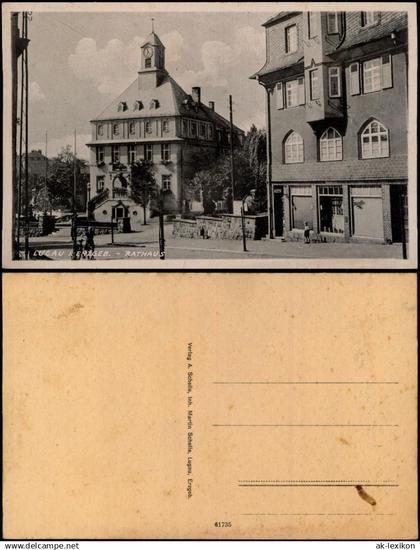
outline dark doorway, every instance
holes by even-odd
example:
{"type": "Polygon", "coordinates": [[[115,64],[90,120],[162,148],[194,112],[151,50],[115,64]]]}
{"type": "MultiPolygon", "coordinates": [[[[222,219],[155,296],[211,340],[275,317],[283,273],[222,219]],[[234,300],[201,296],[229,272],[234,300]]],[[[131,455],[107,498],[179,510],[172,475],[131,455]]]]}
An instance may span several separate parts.
{"type": "Polygon", "coordinates": [[[391,216],[392,238],[393,242],[403,242],[403,230],[405,233],[405,242],[408,242],[408,208],[407,187],[404,185],[391,185],[390,188],[391,216]]]}
{"type": "Polygon", "coordinates": [[[278,237],[283,236],[283,217],[284,213],[283,206],[283,191],[279,189],[275,189],[273,194],[274,198],[273,202],[274,216],[274,228],[275,236],[278,237]]]}

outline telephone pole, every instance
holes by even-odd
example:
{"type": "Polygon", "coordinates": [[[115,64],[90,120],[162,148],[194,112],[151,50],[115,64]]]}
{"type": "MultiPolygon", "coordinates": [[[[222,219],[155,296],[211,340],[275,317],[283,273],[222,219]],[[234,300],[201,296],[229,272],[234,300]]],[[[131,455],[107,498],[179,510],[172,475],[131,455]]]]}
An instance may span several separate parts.
{"type": "Polygon", "coordinates": [[[76,129],[74,129],[74,142],[73,165],[73,184],[72,209],[73,211],[72,226],[73,250],[72,259],[75,260],[77,259],[77,208],[76,204],[77,182],[77,177],[76,154],[76,129]]]}
{"type": "MultiPolygon", "coordinates": [[[[25,168],[25,237],[25,259],[29,260],[29,227],[30,223],[29,212],[29,185],[28,162],[28,58],[27,49],[24,50],[24,67],[25,81],[24,85],[25,99],[25,168]]],[[[23,37],[27,40],[28,30],[28,12],[23,12],[23,37]]]]}
{"type": "Polygon", "coordinates": [[[48,169],[48,154],[47,150],[48,142],[48,134],[46,130],[45,137],[45,173],[44,194],[44,218],[47,214],[47,199],[48,193],[47,189],[48,189],[47,185],[48,169]]]}
{"type": "Polygon", "coordinates": [[[234,186],[235,182],[234,161],[234,154],[233,131],[233,116],[232,99],[232,95],[229,95],[229,100],[230,122],[230,142],[231,164],[231,181],[232,203],[232,214],[234,211],[234,186]]]}

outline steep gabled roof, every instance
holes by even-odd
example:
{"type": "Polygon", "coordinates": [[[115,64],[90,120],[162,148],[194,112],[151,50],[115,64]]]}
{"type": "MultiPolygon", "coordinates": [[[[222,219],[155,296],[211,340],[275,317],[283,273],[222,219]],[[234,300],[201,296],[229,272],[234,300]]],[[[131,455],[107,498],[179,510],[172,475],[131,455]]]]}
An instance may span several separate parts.
{"type": "MultiPolygon", "coordinates": [[[[164,73],[162,83],[155,88],[143,89],[139,88],[139,80],[137,79],[115,99],[96,117],[91,121],[112,120],[119,120],[156,117],[165,116],[178,116],[180,115],[214,123],[216,127],[227,129],[230,127],[229,121],[210,108],[201,103],[197,104],[192,101],[191,95],[187,94],[175,80],[168,73],[164,73]],[[127,103],[128,110],[123,111],[118,111],[118,107],[121,102],[127,103]],[[141,101],[143,108],[140,110],[134,110],[134,105],[136,101],[141,101]],[[157,100],[159,104],[159,108],[151,108],[152,100],[157,100]]],[[[234,125],[234,128],[238,133],[243,131],[234,125]]]]}
{"type": "Polygon", "coordinates": [[[130,119],[139,117],[168,116],[179,115],[182,102],[188,96],[170,76],[166,73],[163,77],[161,84],[155,88],[139,89],[139,80],[137,78],[93,120],[130,119]],[[128,108],[126,111],[118,111],[118,107],[121,102],[126,103],[128,108]],[[140,110],[134,110],[134,105],[136,101],[141,101],[143,108],[140,110]],[[156,100],[160,103],[158,108],[151,108],[152,100],[156,100]]]}

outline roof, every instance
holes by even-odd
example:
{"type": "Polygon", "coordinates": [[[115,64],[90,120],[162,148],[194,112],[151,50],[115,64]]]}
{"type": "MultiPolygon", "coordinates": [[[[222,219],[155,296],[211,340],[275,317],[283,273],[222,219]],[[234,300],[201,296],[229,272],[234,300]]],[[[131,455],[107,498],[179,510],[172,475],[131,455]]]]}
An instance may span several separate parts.
{"type": "Polygon", "coordinates": [[[281,11],[283,12],[280,12],[276,15],[267,20],[266,22],[261,25],[265,27],[269,26],[274,23],[286,18],[290,17],[290,16],[298,14],[300,12],[281,11]]]}
{"type": "Polygon", "coordinates": [[[360,26],[360,12],[348,12],[346,15],[346,35],[342,44],[335,51],[339,51],[359,45],[364,44],[390,36],[393,31],[397,32],[408,28],[408,18],[406,12],[380,12],[380,22],[375,25],[363,27],[360,26]]]}
{"type": "MultiPolygon", "coordinates": [[[[154,88],[140,89],[138,79],[135,80],[96,117],[91,122],[105,120],[118,120],[146,118],[169,116],[183,116],[206,121],[211,121],[217,128],[230,128],[229,121],[208,107],[202,104],[194,104],[190,95],[186,93],[168,73],[164,71],[162,81],[160,85],[154,88]],[[138,99],[142,102],[143,108],[139,111],[134,111],[133,106],[138,99]],[[122,102],[127,103],[128,110],[124,111],[118,111],[118,105],[122,102]],[[151,104],[152,100],[156,100],[160,103],[158,108],[151,108],[151,104]]],[[[237,132],[244,132],[235,125],[234,128],[237,132]]]]}
{"type": "Polygon", "coordinates": [[[381,180],[395,180],[406,179],[408,176],[408,165],[406,156],[395,156],[387,158],[365,159],[362,161],[358,159],[351,159],[333,162],[316,162],[306,163],[273,165],[273,171],[272,178],[273,182],[315,182],[319,183],[323,181],[333,182],[334,181],[355,181],[359,182],[381,180]]]}
{"type": "MultiPolygon", "coordinates": [[[[346,12],[346,33],[343,41],[338,47],[332,46],[328,49],[328,43],[325,54],[330,55],[334,53],[338,53],[356,46],[369,43],[390,36],[393,31],[398,32],[407,29],[408,25],[408,21],[407,12],[380,12],[380,20],[379,24],[369,26],[365,27],[361,27],[360,18],[360,11],[353,11],[351,12],[346,12]]],[[[278,70],[295,65],[304,61],[301,50],[294,54],[280,57],[272,55],[266,62],[262,68],[249,78],[254,79],[258,76],[263,76],[278,70]]],[[[304,12],[280,12],[266,22],[263,26],[270,26],[284,19],[286,15],[291,16],[301,15],[304,12]]]]}
{"type": "Polygon", "coordinates": [[[144,42],[143,46],[147,44],[151,44],[151,45],[164,47],[163,43],[161,41],[155,32],[151,32],[148,36],[145,42],[144,42]]]}

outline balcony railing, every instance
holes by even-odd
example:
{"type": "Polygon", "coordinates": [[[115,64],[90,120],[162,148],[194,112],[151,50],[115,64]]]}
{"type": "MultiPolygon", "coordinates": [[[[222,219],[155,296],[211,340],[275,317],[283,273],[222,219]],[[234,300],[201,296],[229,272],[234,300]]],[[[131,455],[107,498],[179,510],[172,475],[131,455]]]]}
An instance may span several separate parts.
{"type": "Polygon", "coordinates": [[[114,188],[113,191],[113,198],[124,198],[128,197],[128,190],[125,188],[114,188]]]}

